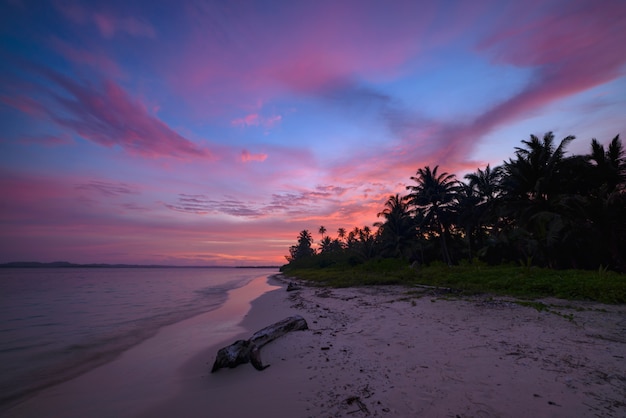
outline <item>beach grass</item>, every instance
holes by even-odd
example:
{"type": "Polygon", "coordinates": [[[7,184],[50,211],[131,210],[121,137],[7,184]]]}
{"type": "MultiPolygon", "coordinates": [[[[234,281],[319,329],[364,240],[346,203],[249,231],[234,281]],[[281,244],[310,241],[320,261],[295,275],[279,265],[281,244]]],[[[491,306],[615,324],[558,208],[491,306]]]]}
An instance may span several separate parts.
{"type": "Polygon", "coordinates": [[[489,293],[531,299],[547,297],[554,297],[569,300],[586,300],[612,304],[626,303],[626,276],[603,268],[594,271],[586,270],[560,270],[509,264],[492,266],[479,262],[463,262],[458,265],[448,266],[442,263],[433,263],[427,266],[411,267],[408,263],[393,259],[379,259],[356,265],[345,263],[336,263],[325,266],[314,265],[284,266],[283,271],[286,275],[300,278],[321,285],[335,287],[346,287],[364,285],[425,285],[451,288],[466,294],[489,293]]]}

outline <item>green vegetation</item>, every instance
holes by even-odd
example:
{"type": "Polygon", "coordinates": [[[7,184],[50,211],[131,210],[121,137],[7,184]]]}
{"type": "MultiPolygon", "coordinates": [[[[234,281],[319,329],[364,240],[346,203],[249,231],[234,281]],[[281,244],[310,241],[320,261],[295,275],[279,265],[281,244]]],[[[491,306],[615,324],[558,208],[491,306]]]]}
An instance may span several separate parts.
{"type": "Polygon", "coordinates": [[[464,182],[436,167],[419,168],[406,188],[408,195],[390,195],[378,217],[382,219],[371,227],[337,230],[337,238],[332,238],[324,226],[319,227],[321,241],[317,245],[308,229],[300,233],[297,244],[290,248],[284,272],[307,279],[335,286],[382,284],[421,284],[450,287],[465,292],[488,292],[526,297],[552,296],[569,299],[586,299],[612,303],[626,303],[626,282],[622,273],[626,273],[626,157],[618,134],[606,148],[593,138],[589,155],[565,156],[565,149],[575,138],[570,135],[556,144],[553,133],[549,132],[541,139],[533,135],[514,151],[514,157],[495,168],[487,167],[466,175],[464,182]],[[411,265],[425,266],[415,270],[411,265]]]}
{"type": "Polygon", "coordinates": [[[463,262],[451,267],[439,262],[417,268],[410,267],[408,262],[395,259],[376,259],[354,266],[347,263],[337,263],[323,267],[312,262],[316,258],[310,258],[308,263],[299,263],[282,267],[284,273],[327,286],[344,287],[363,285],[398,284],[410,286],[415,284],[452,288],[466,294],[487,293],[527,298],[554,297],[575,300],[589,300],[612,304],[626,303],[626,279],[623,274],[615,272],[602,272],[587,270],[562,270],[514,265],[489,266],[481,262],[463,262]]]}

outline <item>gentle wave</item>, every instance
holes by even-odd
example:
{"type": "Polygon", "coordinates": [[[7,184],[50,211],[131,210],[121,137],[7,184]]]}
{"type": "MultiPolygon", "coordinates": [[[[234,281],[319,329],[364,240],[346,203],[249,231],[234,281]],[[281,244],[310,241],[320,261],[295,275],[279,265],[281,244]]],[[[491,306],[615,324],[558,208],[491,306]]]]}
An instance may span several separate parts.
{"type": "Polygon", "coordinates": [[[92,369],[113,360],[123,352],[156,334],[160,328],[218,308],[227,300],[228,291],[246,284],[256,277],[263,275],[264,271],[233,269],[121,269],[70,271],[63,269],[12,269],[10,277],[5,270],[0,272],[0,324],[4,335],[0,345],[0,408],[4,409],[16,402],[43,389],[71,379],[92,369]]]}

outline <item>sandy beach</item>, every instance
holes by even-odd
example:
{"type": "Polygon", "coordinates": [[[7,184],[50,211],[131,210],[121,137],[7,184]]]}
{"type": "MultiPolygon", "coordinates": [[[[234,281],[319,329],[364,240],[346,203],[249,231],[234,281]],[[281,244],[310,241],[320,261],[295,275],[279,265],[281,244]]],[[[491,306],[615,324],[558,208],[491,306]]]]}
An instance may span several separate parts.
{"type": "Polygon", "coordinates": [[[400,417],[626,417],[626,306],[555,300],[542,300],[550,309],[541,311],[508,298],[482,296],[462,297],[431,289],[388,286],[339,289],[308,287],[301,283],[300,290],[286,292],[286,279],[255,280],[252,284],[234,291],[228,303],[208,321],[207,313],[165,328],[157,335],[123,354],[119,359],[68,382],[49,389],[8,411],[11,417],[49,416],[70,417],[88,416],[145,417],[234,417],[269,416],[292,417],[356,417],[377,416],[400,417]],[[263,347],[260,355],[269,368],[260,372],[249,365],[209,373],[218,349],[295,313],[305,317],[310,330],[292,332],[263,347]],[[231,322],[244,314],[242,323],[231,322]],[[219,322],[222,332],[214,331],[219,322]],[[250,303],[252,296],[263,294],[250,303]]]}

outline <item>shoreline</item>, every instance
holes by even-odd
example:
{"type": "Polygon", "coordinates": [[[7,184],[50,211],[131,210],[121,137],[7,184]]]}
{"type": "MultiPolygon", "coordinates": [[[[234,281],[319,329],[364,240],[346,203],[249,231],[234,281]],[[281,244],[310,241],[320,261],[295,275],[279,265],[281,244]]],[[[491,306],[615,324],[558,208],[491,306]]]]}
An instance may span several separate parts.
{"type": "Polygon", "coordinates": [[[300,417],[432,416],[437,417],[501,416],[513,417],[540,416],[566,417],[573,416],[617,417],[626,406],[626,306],[544,299],[550,311],[539,311],[512,298],[484,296],[456,297],[426,289],[386,286],[342,288],[309,287],[302,282],[299,290],[286,292],[287,279],[278,275],[255,279],[249,288],[243,287],[222,312],[227,319],[219,338],[203,339],[211,325],[206,314],[172,325],[113,363],[106,370],[69,382],[63,391],[50,391],[34,406],[10,417],[36,416],[52,410],[65,417],[104,416],[152,418],[222,416],[240,417],[258,415],[300,417]],[[248,364],[210,374],[217,350],[239,339],[246,339],[260,329],[294,314],[304,316],[310,330],[290,332],[262,348],[260,355],[269,368],[260,372],[248,364]],[[108,386],[98,380],[107,376],[108,386]]]}
{"type": "Polygon", "coordinates": [[[219,349],[232,343],[238,339],[248,339],[258,330],[300,312],[290,302],[286,289],[288,284],[277,274],[267,277],[268,283],[278,286],[275,290],[264,293],[251,302],[251,308],[239,324],[246,331],[229,340],[209,347],[188,360],[180,371],[181,375],[188,377],[187,382],[177,396],[160,403],[138,417],[143,418],[164,418],[178,415],[190,418],[206,416],[208,411],[213,416],[243,417],[257,415],[261,411],[263,416],[279,416],[300,417],[309,408],[306,395],[315,389],[315,382],[306,383],[303,379],[304,369],[300,366],[292,364],[285,368],[292,356],[303,355],[305,348],[300,345],[299,338],[304,337],[308,331],[297,331],[286,334],[261,349],[261,355],[264,364],[271,366],[261,372],[254,369],[251,364],[244,364],[232,369],[221,369],[214,373],[210,373],[211,367],[219,349]]]}
{"type": "MultiPolygon", "coordinates": [[[[626,306],[548,299],[543,301],[551,310],[540,311],[515,299],[487,295],[455,298],[432,290],[390,286],[357,287],[340,289],[308,287],[303,282],[300,290],[287,292],[283,289],[268,293],[255,300],[244,322],[249,331],[244,338],[263,327],[293,314],[301,314],[309,324],[309,330],[289,333],[262,348],[261,358],[272,366],[260,373],[247,364],[213,374],[205,373],[201,380],[189,385],[178,396],[160,404],[141,418],[164,418],[176,413],[189,417],[200,417],[209,412],[217,416],[245,417],[258,415],[300,417],[432,416],[437,417],[520,417],[536,416],[559,417],[582,416],[615,417],[626,407],[626,306]]],[[[213,351],[189,363],[198,366],[203,360],[209,368],[219,347],[212,347],[213,351]]]]}
{"type": "Polygon", "coordinates": [[[160,400],[169,398],[175,395],[183,383],[179,370],[189,359],[215,345],[225,345],[231,339],[246,334],[246,330],[240,323],[250,309],[252,301],[263,294],[281,288],[275,284],[270,283],[267,276],[259,276],[244,286],[229,291],[227,301],[218,308],[161,328],[156,334],[123,352],[115,359],[74,378],[44,389],[3,411],[3,416],[17,417],[47,416],[53,410],[56,415],[68,418],[77,417],[126,417],[137,416],[160,400]]]}

